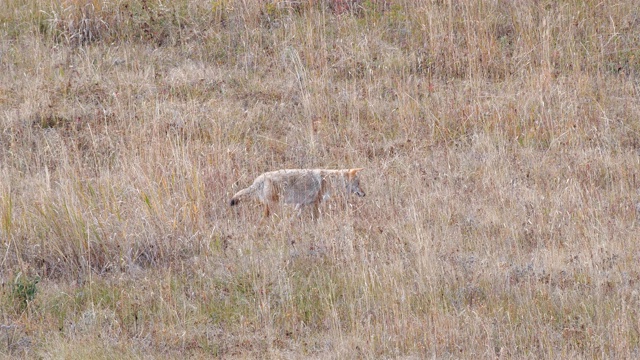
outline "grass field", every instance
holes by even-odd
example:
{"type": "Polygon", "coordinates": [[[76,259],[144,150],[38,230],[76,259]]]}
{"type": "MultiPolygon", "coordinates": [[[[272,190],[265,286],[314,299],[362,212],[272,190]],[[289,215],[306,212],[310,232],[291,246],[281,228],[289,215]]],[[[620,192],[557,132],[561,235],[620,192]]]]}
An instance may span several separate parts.
{"type": "Polygon", "coordinates": [[[4,0],[0,15],[0,352],[3,357],[88,359],[119,358],[551,358],[638,358],[640,352],[640,12],[636,1],[568,1],[248,0],[83,0],[4,0]],[[257,203],[229,208],[228,199],[262,172],[282,168],[345,168],[364,167],[360,175],[367,197],[350,199],[347,206],[328,201],[317,223],[282,212],[262,222],[257,203]]]}

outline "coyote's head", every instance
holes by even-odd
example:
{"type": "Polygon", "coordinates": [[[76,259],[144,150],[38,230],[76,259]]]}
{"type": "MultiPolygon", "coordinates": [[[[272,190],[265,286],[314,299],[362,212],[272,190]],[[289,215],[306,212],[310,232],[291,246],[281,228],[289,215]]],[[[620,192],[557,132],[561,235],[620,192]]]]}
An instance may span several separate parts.
{"type": "Polygon", "coordinates": [[[360,197],[364,197],[366,195],[364,191],[360,188],[360,182],[357,176],[357,172],[363,170],[363,168],[352,169],[348,170],[347,174],[346,188],[347,192],[355,194],[360,197]]]}

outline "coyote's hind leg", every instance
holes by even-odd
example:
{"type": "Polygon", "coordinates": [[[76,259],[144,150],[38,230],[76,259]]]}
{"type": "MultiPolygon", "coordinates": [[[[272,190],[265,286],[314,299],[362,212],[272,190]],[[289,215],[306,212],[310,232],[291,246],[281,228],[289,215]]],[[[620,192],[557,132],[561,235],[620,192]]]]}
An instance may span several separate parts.
{"type": "Polygon", "coordinates": [[[317,203],[313,203],[315,204],[312,204],[312,218],[315,222],[316,221],[319,219],[320,215],[320,211],[319,207],[317,203]]]}

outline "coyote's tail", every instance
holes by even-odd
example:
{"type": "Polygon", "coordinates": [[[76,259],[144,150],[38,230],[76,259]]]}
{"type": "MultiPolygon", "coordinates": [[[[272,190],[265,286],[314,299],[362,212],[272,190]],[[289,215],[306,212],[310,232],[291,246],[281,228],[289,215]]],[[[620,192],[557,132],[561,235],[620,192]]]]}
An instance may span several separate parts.
{"type": "Polygon", "coordinates": [[[255,186],[250,186],[250,187],[243,189],[239,191],[231,198],[230,202],[230,206],[234,206],[238,204],[240,200],[245,198],[251,195],[257,190],[253,187],[255,186]]]}

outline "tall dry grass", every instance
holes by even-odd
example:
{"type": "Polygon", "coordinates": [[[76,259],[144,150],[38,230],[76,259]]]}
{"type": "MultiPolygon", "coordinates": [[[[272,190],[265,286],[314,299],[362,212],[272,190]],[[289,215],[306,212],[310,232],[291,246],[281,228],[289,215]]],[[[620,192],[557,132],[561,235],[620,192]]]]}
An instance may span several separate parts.
{"type": "Polygon", "coordinates": [[[635,2],[388,1],[330,0],[304,1],[69,1],[8,1],[0,12],[0,296],[0,350],[4,356],[55,358],[167,357],[372,358],[391,357],[492,358],[635,358],[639,347],[640,279],[638,233],[640,122],[638,94],[640,18],[635,2]],[[316,224],[279,214],[260,224],[260,211],[249,204],[230,210],[227,199],[263,171],[297,167],[361,167],[367,198],[351,200],[346,208],[330,202],[316,224]]]}

